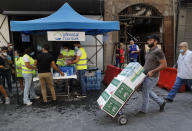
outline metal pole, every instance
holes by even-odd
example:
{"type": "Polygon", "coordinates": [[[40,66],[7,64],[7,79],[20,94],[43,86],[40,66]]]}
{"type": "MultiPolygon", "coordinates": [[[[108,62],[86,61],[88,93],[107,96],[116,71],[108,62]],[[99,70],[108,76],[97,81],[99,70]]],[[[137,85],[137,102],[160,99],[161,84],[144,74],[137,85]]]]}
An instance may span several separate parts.
{"type": "Polygon", "coordinates": [[[120,42],[118,42],[119,48],[119,61],[120,63],[119,64],[121,70],[121,55],[120,50],[121,50],[120,46],[120,42]]]}
{"type": "MultiPolygon", "coordinates": [[[[15,60],[15,56],[14,49],[15,51],[14,44],[13,33],[14,32],[10,31],[10,21],[8,22],[9,24],[9,28],[10,36],[11,40],[10,40],[12,44],[13,48],[12,52],[13,50],[13,61],[15,69],[15,77],[14,75],[16,83],[17,95],[17,104],[19,105],[20,104],[19,97],[18,87],[17,83],[16,72],[16,67],[15,60]]],[[[9,20],[9,19],[8,18],[8,20],[9,20]]]]}
{"type": "Polygon", "coordinates": [[[15,50],[14,45],[13,32],[11,32],[10,36],[11,34],[11,42],[13,46],[13,60],[15,73],[15,77],[14,75],[16,82],[17,96],[17,102],[18,106],[20,103],[19,98],[19,94],[17,82],[17,79],[16,74],[17,76],[16,72],[16,68],[15,57],[15,52],[14,54],[15,50]]]}
{"type": "Polygon", "coordinates": [[[96,48],[96,68],[97,66],[97,36],[95,36],[96,48]]]}
{"type": "Polygon", "coordinates": [[[103,73],[105,71],[105,67],[104,60],[105,60],[104,55],[104,42],[102,46],[103,50],[103,73]]]}

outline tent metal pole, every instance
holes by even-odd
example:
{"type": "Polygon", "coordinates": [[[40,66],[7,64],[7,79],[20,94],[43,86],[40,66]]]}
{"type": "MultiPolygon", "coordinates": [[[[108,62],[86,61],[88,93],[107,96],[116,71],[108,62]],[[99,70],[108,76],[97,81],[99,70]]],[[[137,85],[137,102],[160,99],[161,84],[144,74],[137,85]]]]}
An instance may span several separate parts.
{"type": "Polygon", "coordinates": [[[14,75],[16,82],[17,96],[17,104],[19,105],[20,104],[19,97],[18,87],[17,82],[18,81],[16,76],[17,74],[16,73],[16,69],[15,56],[15,52],[14,54],[15,50],[14,45],[13,32],[11,32],[10,36],[11,34],[11,42],[13,46],[13,61],[14,65],[15,69],[14,67],[15,73],[15,75],[14,75]]]}
{"type": "Polygon", "coordinates": [[[97,35],[95,36],[96,48],[96,68],[97,66],[97,54],[98,56],[97,51],[97,35]]]}
{"type": "Polygon", "coordinates": [[[105,59],[104,54],[104,47],[105,49],[104,42],[102,46],[103,50],[103,73],[105,70],[105,64],[104,63],[105,59]]]}

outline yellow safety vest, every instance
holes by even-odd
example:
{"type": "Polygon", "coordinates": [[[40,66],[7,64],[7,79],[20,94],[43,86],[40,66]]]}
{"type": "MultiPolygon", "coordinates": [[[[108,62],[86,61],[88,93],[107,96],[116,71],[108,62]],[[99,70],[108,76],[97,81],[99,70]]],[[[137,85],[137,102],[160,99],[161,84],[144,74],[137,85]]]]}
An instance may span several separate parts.
{"type": "Polygon", "coordinates": [[[27,56],[29,60],[30,64],[30,65],[34,64],[34,62],[33,57],[32,59],[29,55],[25,54],[22,59],[21,63],[22,67],[22,74],[34,74],[34,70],[27,68],[23,59],[26,55],[27,56]]]}
{"type": "MultiPolygon", "coordinates": [[[[31,57],[30,56],[31,61],[30,59],[31,63],[31,65],[34,66],[35,62],[35,60],[31,57]]],[[[32,72],[33,76],[34,76],[38,75],[35,73],[37,73],[36,70],[33,70],[32,72]]]]}
{"type": "Polygon", "coordinates": [[[63,56],[67,56],[74,57],[75,53],[74,50],[69,50],[69,52],[67,52],[64,50],[62,50],[61,53],[63,56]]]}
{"type": "Polygon", "coordinates": [[[65,66],[63,57],[62,59],[57,59],[56,65],[57,64],[59,66],[65,66]]]}
{"type": "Polygon", "coordinates": [[[78,70],[82,70],[87,69],[87,54],[84,48],[81,47],[80,49],[82,53],[82,54],[79,61],[76,63],[76,69],[78,70]]]}
{"type": "Polygon", "coordinates": [[[16,76],[18,77],[22,77],[22,64],[21,66],[22,57],[18,57],[20,58],[15,58],[16,72],[16,76]]]}
{"type": "Polygon", "coordinates": [[[62,50],[61,53],[64,57],[67,56],[70,58],[66,58],[58,59],[57,60],[56,64],[59,66],[67,66],[65,64],[65,60],[68,60],[66,59],[71,60],[72,60],[72,56],[73,58],[75,54],[74,50],[69,50],[69,52],[67,52],[64,50],[62,50]],[[69,57],[69,56],[70,56],[71,57],[69,57]]]}

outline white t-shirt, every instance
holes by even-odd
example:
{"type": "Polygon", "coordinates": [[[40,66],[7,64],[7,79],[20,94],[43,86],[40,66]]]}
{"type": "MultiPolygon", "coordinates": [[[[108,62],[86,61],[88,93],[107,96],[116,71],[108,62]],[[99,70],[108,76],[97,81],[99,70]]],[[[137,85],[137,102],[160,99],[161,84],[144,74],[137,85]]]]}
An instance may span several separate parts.
{"type": "Polygon", "coordinates": [[[137,51],[139,51],[139,46],[137,44],[136,47],[137,51]]]}
{"type": "Polygon", "coordinates": [[[79,48],[76,52],[76,56],[82,56],[82,53],[80,49],[79,48]]]}
{"type": "Polygon", "coordinates": [[[23,58],[24,62],[30,62],[29,58],[25,55],[23,58]]]}
{"type": "Polygon", "coordinates": [[[178,66],[178,71],[177,76],[181,78],[182,79],[192,79],[192,51],[188,50],[187,51],[184,55],[180,54],[177,62],[178,66]]]}

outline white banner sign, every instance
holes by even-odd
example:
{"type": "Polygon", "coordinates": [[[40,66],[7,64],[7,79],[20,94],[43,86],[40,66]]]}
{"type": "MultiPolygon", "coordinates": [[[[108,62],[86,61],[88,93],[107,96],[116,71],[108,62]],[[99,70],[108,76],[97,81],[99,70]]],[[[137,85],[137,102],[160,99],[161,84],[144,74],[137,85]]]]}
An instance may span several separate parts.
{"type": "Polygon", "coordinates": [[[47,31],[48,42],[49,41],[85,41],[85,32],[76,32],[62,31],[47,31]]]}

